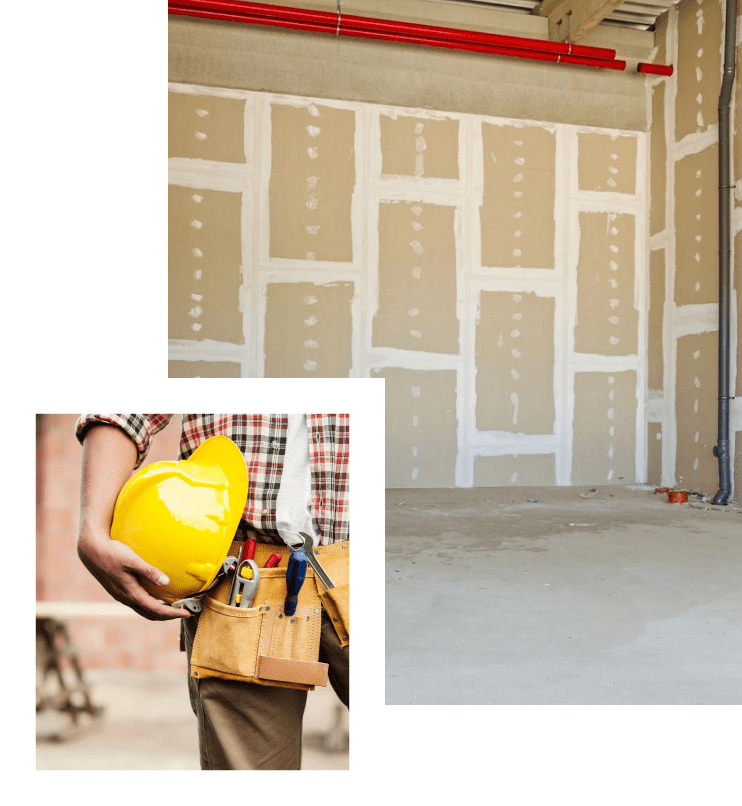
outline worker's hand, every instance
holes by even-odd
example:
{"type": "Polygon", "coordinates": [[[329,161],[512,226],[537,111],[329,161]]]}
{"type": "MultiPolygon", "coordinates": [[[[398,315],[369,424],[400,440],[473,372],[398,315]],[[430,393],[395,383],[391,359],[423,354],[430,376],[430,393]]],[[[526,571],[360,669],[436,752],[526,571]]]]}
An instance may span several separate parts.
{"type": "Polygon", "coordinates": [[[143,577],[157,585],[167,584],[167,577],[160,571],[140,558],[132,549],[121,542],[113,539],[103,530],[95,531],[82,527],[78,539],[78,555],[85,566],[114,599],[126,605],[142,616],[150,620],[164,620],[189,617],[190,613],[184,607],[174,608],[152,597],[141,585],[139,579],[143,577]]]}

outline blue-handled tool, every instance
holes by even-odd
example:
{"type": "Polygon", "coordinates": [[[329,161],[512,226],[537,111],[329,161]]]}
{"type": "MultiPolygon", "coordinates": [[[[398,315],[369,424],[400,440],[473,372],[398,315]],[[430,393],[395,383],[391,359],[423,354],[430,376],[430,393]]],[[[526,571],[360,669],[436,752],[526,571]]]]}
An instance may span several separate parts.
{"type": "Polygon", "coordinates": [[[286,579],[287,587],[287,593],[284,606],[284,613],[288,616],[294,615],[298,601],[298,595],[305,579],[308,562],[307,556],[303,547],[296,549],[291,548],[291,555],[288,562],[286,579]]]}

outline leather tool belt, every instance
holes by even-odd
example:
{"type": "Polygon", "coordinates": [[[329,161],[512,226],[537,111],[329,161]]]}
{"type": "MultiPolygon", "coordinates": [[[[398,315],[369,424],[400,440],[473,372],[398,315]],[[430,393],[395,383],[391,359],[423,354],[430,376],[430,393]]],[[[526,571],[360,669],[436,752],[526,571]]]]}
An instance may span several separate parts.
{"type": "MultiPolygon", "coordinates": [[[[231,575],[204,598],[191,656],[191,676],[200,679],[212,677],[306,690],[327,685],[328,664],[318,662],[322,613],[323,607],[330,617],[342,646],[349,645],[349,542],[315,547],[314,552],[334,584],[333,588],[327,589],[308,566],[305,580],[299,592],[296,612],[291,617],[284,614],[286,591],[286,568],[290,554],[289,548],[257,543],[254,559],[260,570],[259,585],[251,608],[238,608],[227,604],[232,581],[231,575]],[[270,555],[277,551],[284,554],[278,567],[267,569],[263,567],[270,555]]],[[[242,541],[233,541],[228,554],[237,557],[242,541]]]]}

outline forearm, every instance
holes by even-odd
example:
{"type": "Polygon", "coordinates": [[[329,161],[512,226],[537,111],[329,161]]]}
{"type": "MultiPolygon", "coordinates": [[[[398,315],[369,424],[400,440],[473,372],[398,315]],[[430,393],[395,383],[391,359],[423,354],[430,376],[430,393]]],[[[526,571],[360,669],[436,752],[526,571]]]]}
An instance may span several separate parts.
{"type": "Polygon", "coordinates": [[[137,449],[132,440],[118,427],[107,425],[96,425],[87,430],[83,444],[81,493],[80,528],[81,535],[90,530],[109,532],[116,500],[121,489],[128,479],[135,466],[137,458],[137,449]]]}
{"type": "Polygon", "coordinates": [[[173,608],[157,600],[142,587],[140,580],[145,578],[155,585],[166,585],[169,579],[161,571],[143,560],[131,548],[120,541],[111,539],[110,531],[116,500],[137,462],[137,449],[131,437],[114,425],[95,425],[86,430],[83,445],[80,525],[77,548],[79,557],[86,567],[114,599],[130,607],[145,618],[159,620],[188,617],[189,613],[183,608],[173,608]]]}

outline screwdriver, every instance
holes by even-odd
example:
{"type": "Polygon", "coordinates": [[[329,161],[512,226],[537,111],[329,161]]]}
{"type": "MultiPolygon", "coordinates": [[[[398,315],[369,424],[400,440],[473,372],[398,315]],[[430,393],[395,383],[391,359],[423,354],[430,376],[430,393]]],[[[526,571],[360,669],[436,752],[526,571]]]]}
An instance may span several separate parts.
{"type": "Polygon", "coordinates": [[[302,547],[296,550],[290,547],[292,552],[288,562],[286,579],[287,587],[287,594],[284,605],[284,613],[288,616],[294,615],[297,605],[299,592],[304,582],[308,563],[307,556],[302,547]]]}
{"type": "Polygon", "coordinates": [[[266,562],[263,567],[266,568],[272,568],[278,566],[282,558],[282,555],[278,553],[273,553],[266,562]]]}

